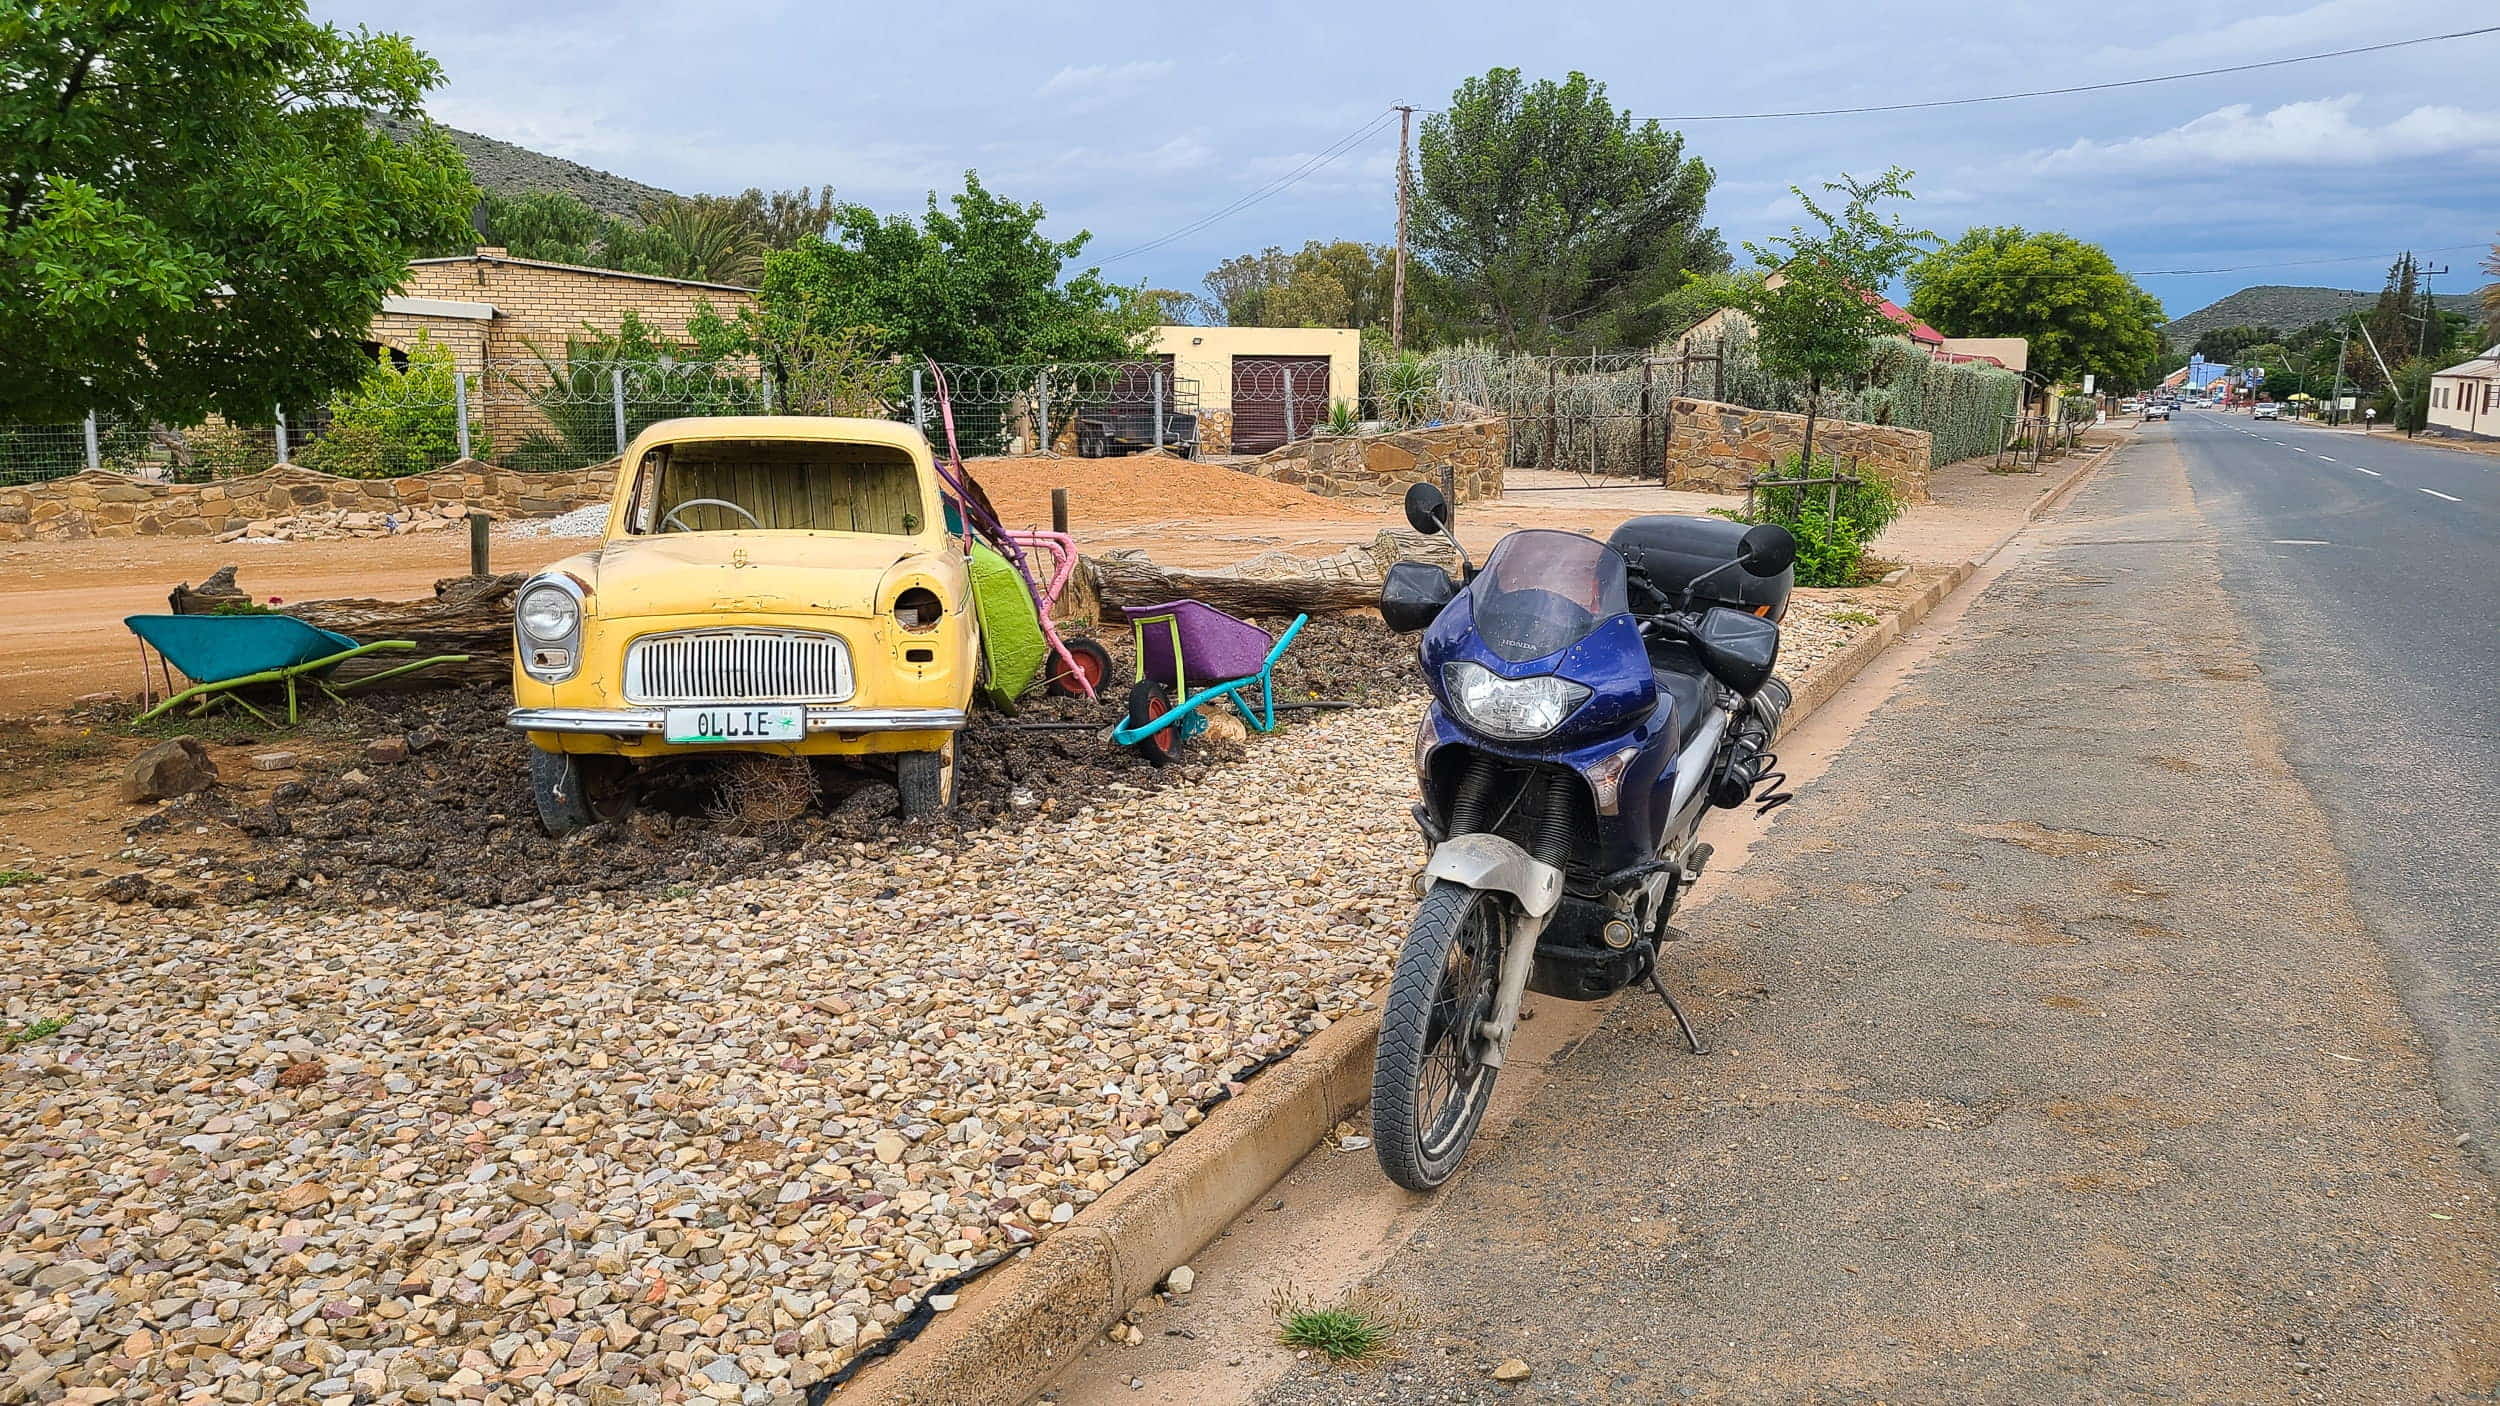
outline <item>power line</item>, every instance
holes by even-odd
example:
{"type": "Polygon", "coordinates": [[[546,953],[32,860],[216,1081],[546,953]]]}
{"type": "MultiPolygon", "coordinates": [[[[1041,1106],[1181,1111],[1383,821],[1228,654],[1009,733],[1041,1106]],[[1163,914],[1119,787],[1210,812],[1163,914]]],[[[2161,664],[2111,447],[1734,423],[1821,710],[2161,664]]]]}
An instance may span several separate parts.
{"type": "Polygon", "coordinates": [[[1993,103],[2041,97],[2111,90],[2279,67],[2500,32],[2500,24],[2472,29],[2379,43],[2326,52],[2187,72],[2099,83],[1962,98],[1811,110],[1702,114],[1633,119],[1669,123],[1803,118],[1884,113],[1993,103]]]}
{"type": "Polygon", "coordinates": [[[1199,231],[1287,189],[1352,151],[1369,137],[1384,129],[1398,114],[1397,108],[1389,108],[1350,134],[1304,161],[1300,166],[1244,196],[1169,233],[1105,257],[1099,262],[1106,264],[1153,251],[1199,231]]]}

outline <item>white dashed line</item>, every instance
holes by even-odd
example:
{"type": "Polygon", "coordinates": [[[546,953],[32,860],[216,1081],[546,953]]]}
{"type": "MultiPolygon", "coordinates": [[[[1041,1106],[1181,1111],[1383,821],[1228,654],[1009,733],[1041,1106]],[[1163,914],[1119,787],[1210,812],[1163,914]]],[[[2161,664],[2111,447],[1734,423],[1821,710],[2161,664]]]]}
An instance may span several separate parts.
{"type": "Polygon", "coordinates": [[[2278,545],[2318,546],[2330,545],[2327,541],[2320,539],[2273,539],[2269,544],[2278,545]]]}
{"type": "Polygon", "coordinates": [[[2460,498],[2427,488],[2420,488],[2416,491],[2453,503],[2462,502],[2460,498]]]}
{"type": "Polygon", "coordinates": [[[2377,471],[2356,465],[2346,465],[2356,471],[2375,477],[2383,477],[2383,475],[2377,471]]]}
{"type": "Polygon", "coordinates": [[[2331,456],[2317,455],[2322,461],[2332,463],[2340,462],[2331,456]]]}

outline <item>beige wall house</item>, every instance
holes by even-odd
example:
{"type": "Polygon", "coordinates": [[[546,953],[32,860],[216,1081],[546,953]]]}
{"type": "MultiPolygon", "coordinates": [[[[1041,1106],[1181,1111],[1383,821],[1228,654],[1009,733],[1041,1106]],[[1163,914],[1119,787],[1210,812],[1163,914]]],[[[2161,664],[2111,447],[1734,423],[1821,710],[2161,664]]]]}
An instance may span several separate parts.
{"type": "Polygon", "coordinates": [[[1163,361],[1182,392],[1195,389],[1202,453],[1261,453],[1307,435],[1339,399],[1359,406],[1361,337],[1355,329],[1184,326],[1154,327],[1148,358],[1163,361]],[[1290,416],[1286,391],[1291,385],[1290,416]]]}
{"type": "Polygon", "coordinates": [[[567,338],[587,326],[614,333],[630,311],[663,336],[683,337],[688,320],[704,305],[726,318],[756,301],[751,288],[516,258],[489,246],[469,255],[413,260],[401,295],[387,299],[371,328],[372,341],[403,352],[422,333],[452,351],[457,368],[470,375],[473,419],[504,448],[543,423],[520,390],[539,350],[560,361],[567,338]],[[480,379],[490,366],[517,379],[480,379]]]}
{"type": "Polygon", "coordinates": [[[2476,437],[2500,438],[2500,345],[2494,345],[2477,358],[2433,373],[2427,422],[2433,430],[2476,437]]]}

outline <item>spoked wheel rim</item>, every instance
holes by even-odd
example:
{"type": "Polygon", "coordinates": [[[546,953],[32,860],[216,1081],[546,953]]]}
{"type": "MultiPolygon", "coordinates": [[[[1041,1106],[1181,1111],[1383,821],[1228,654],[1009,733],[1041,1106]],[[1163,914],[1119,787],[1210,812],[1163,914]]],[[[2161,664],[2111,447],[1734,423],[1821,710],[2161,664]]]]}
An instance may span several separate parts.
{"type": "Polygon", "coordinates": [[[1482,899],[1468,905],[1444,961],[1427,1020],[1424,1057],[1418,1064],[1416,1096],[1412,1104],[1417,1145],[1427,1163],[1439,1163],[1473,1134],[1474,1105],[1491,1069],[1481,1062],[1483,1024],[1491,1015],[1496,993],[1500,947],[1500,906],[1482,899]]]}

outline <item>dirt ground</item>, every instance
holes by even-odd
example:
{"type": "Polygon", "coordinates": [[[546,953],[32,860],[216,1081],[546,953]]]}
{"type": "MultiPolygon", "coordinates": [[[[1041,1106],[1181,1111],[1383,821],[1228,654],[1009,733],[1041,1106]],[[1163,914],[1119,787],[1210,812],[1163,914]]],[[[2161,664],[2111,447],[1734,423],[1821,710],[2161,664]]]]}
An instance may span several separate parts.
{"type": "MultiPolygon", "coordinates": [[[[1107,788],[1139,790],[1202,779],[1208,765],[1237,757],[1241,745],[1211,735],[1193,741],[1180,766],[1156,769],[1107,740],[1122,697],[1028,700],[1013,719],[982,709],[960,738],[957,809],[943,820],[905,827],[895,820],[895,791],[871,768],[754,769],[708,759],[636,772],[632,814],[557,843],[541,836],[532,817],[525,748],[502,722],[509,695],[499,683],[376,694],[321,713],[285,735],[226,718],[131,728],[126,705],[101,706],[69,718],[0,722],[0,871],[44,876],[52,893],[110,878],[119,898],[166,907],[275,898],[298,903],[496,906],[596,891],[709,883],[802,860],[948,842],[967,832],[1068,813],[1107,788]],[[219,767],[218,786],[156,807],[131,807],[112,791],[122,762],[160,737],[196,736],[219,767]],[[289,756],[281,770],[257,770],[255,757],[289,756]]],[[[1398,700],[1417,686],[1406,652],[1369,616],[1313,620],[1277,667],[1279,703],[1324,701],[1370,707],[1398,700]]],[[[1126,638],[1111,638],[1120,680],[1130,676],[1126,638]]],[[[1311,714],[1288,707],[1285,725],[1311,714]]]]}

